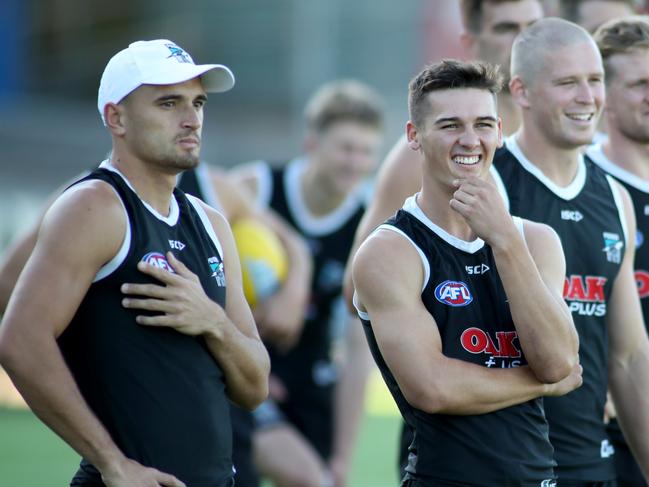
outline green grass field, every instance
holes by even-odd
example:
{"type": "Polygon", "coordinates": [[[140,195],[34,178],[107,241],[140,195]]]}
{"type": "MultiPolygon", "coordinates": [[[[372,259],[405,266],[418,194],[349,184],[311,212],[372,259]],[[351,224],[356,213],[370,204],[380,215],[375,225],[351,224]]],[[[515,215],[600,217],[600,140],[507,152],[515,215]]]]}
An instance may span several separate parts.
{"type": "MultiPolygon", "coordinates": [[[[78,465],[79,457],[33,415],[30,411],[0,407],[0,487],[52,487],[67,486],[78,465]]],[[[361,427],[360,436],[354,458],[349,487],[394,487],[398,485],[396,469],[396,452],[399,424],[400,419],[396,416],[394,406],[377,377],[373,377],[368,391],[367,413],[361,427]]]]}

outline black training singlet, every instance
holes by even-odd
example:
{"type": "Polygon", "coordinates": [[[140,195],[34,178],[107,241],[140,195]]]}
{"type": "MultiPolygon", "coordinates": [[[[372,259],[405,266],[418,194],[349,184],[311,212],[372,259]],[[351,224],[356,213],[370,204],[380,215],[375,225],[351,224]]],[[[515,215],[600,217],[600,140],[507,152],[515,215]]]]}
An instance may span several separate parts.
{"type": "MultiPolygon", "coordinates": [[[[83,180],[101,180],[111,185],[121,199],[127,219],[126,235],[120,251],[97,275],[70,324],[58,340],[61,350],[83,396],[122,452],[129,458],[176,476],[188,485],[204,487],[229,486],[232,478],[230,416],[223,371],[210,352],[203,338],[184,335],[170,328],[142,326],[136,323],[135,316],[146,312],[124,308],[121,303],[124,296],[120,290],[121,284],[156,282],[136,268],[137,262],[144,261],[165,269],[171,269],[164,254],[170,250],[193,272],[198,275],[206,294],[221,306],[225,306],[226,286],[221,247],[205,212],[196,199],[178,190],[174,190],[169,217],[164,217],[140,200],[124,177],[111,166],[105,164],[83,180]]],[[[100,474],[84,459],[72,485],[101,485],[100,474]]]]}
{"type": "MultiPolygon", "coordinates": [[[[546,487],[554,485],[553,450],[548,438],[548,425],[544,416],[541,398],[482,415],[463,415],[429,414],[414,407],[408,403],[382,356],[372,329],[371,318],[367,313],[359,312],[375,360],[406,422],[415,431],[405,478],[416,478],[419,486],[513,486],[546,487]]],[[[397,232],[410,242],[420,254],[424,271],[422,302],[437,324],[442,342],[442,351],[445,356],[488,367],[503,368],[522,366],[528,364],[523,354],[491,248],[481,238],[471,242],[462,241],[450,235],[431,221],[418,206],[413,195],[396,215],[378,228],[397,232]]],[[[516,223],[522,233],[522,220],[516,219],[516,223]]]]}
{"type": "Polygon", "coordinates": [[[289,352],[284,354],[269,346],[273,373],[283,380],[295,402],[280,405],[289,418],[295,422],[324,458],[328,458],[331,448],[333,386],[337,379],[337,375],[330,352],[332,337],[340,323],[346,319],[346,314],[340,316],[344,306],[341,296],[344,270],[355,232],[364,211],[363,199],[360,192],[351,193],[339,207],[326,216],[316,217],[308,210],[301,192],[300,179],[306,165],[306,160],[297,159],[288,163],[284,168],[271,171],[268,165],[259,165],[260,181],[269,180],[273,182],[270,191],[261,191],[270,197],[266,203],[296,229],[305,239],[310,249],[314,265],[309,306],[303,330],[299,342],[289,352]]]}
{"type": "MultiPolygon", "coordinates": [[[[645,235],[649,235],[649,182],[631,173],[610,161],[603,151],[600,143],[588,148],[587,153],[588,157],[600,167],[613,176],[628,190],[631,196],[637,221],[635,244],[634,273],[646,326],[649,332],[649,245],[644,241],[645,235]]],[[[607,426],[607,430],[615,445],[626,444],[618,422],[614,418],[607,426]]],[[[633,458],[627,460],[634,463],[634,467],[626,466],[626,470],[632,470],[638,474],[638,467],[633,458]]],[[[624,451],[628,451],[628,447],[620,446],[624,451]]]]}
{"type": "Polygon", "coordinates": [[[509,197],[511,214],[550,225],[560,236],[566,260],[566,277],[563,296],[571,311],[580,340],[579,356],[583,371],[583,386],[565,396],[546,398],[544,402],[547,418],[550,425],[550,438],[555,450],[558,480],[606,481],[615,478],[613,454],[603,421],[608,379],[607,359],[608,355],[608,337],[606,319],[608,299],[623,258],[626,241],[626,229],[621,198],[612,178],[586,158],[580,161],[576,177],[570,185],[562,188],[555,185],[523,155],[513,138],[508,138],[505,146],[496,153],[494,164],[499,172],[509,197]]]}

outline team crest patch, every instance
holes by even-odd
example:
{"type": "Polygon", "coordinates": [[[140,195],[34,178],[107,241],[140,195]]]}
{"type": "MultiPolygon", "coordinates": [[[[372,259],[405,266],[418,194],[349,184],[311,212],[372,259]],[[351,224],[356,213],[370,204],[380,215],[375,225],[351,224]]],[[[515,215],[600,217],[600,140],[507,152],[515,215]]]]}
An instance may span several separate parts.
{"type": "Polygon", "coordinates": [[[216,256],[214,256],[207,259],[211,270],[211,277],[214,278],[218,286],[222,287],[226,285],[223,262],[216,256]]]}
{"type": "Polygon", "coordinates": [[[191,58],[188,53],[187,53],[181,48],[174,44],[170,43],[164,45],[169,49],[170,53],[169,58],[173,58],[177,61],[181,63],[193,63],[191,58]]]}
{"type": "Polygon", "coordinates": [[[171,273],[176,273],[168,262],[164,254],[159,252],[150,252],[142,257],[141,261],[151,265],[167,271],[171,273]]]}
{"type": "Polygon", "coordinates": [[[434,293],[437,300],[442,303],[454,307],[461,307],[466,306],[473,301],[473,297],[468,287],[464,282],[447,280],[439,284],[435,289],[434,293]]]}
{"type": "Polygon", "coordinates": [[[604,246],[602,250],[606,255],[607,261],[617,264],[621,264],[622,251],[621,253],[624,244],[619,235],[615,233],[607,232],[603,232],[604,246]]]}

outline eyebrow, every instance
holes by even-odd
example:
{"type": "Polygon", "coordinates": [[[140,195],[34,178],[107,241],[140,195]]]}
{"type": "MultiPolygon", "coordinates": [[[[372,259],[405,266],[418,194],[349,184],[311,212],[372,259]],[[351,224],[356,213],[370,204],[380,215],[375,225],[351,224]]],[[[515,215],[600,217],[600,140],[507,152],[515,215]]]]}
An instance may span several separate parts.
{"type": "MultiPolygon", "coordinates": [[[[444,117],[438,119],[434,122],[436,125],[451,122],[457,122],[461,121],[459,117],[444,117]]],[[[497,118],[490,116],[482,116],[476,118],[476,121],[486,121],[497,122],[497,118]]]]}
{"type": "MultiPolygon", "coordinates": [[[[175,101],[180,100],[184,98],[182,95],[174,94],[170,94],[172,95],[166,95],[156,98],[156,102],[175,101]]],[[[205,102],[206,102],[208,98],[205,94],[200,94],[195,97],[194,100],[199,100],[205,102]]]]}

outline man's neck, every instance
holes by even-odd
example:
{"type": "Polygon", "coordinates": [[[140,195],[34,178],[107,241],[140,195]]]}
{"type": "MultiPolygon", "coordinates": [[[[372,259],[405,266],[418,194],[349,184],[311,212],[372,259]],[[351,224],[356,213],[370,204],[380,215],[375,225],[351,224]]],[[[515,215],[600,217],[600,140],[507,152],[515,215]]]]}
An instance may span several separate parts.
{"type": "Polygon", "coordinates": [[[171,198],[176,182],[176,175],[162,172],[138,159],[124,157],[113,151],[109,161],[111,165],[120,171],[127,179],[139,197],[163,216],[168,216],[170,211],[170,204],[171,198]]]}
{"type": "Polygon", "coordinates": [[[338,193],[333,191],[329,184],[318,175],[314,165],[309,162],[306,169],[302,174],[299,180],[299,191],[301,192],[302,198],[309,211],[315,216],[326,216],[340,206],[345,199],[347,195],[338,193]]]}
{"type": "Polygon", "coordinates": [[[440,182],[435,180],[429,176],[424,168],[422,179],[422,187],[416,201],[418,206],[430,220],[449,234],[461,240],[469,242],[474,240],[478,237],[468,224],[465,218],[459,213],[451,208],[449,203],[452,198],[456,188],[446,186],[442,186],[440,182]]]}
{"type": "Polygon", "coordinates": [[[569,186],[576,177],[582,155],[581,147],[567,148],[562,148],[552,144],[544,138],[540,131],[536,130],[526,130],[524,126],[513,136],[514,137],[521,151],[530,162],[540,169],[545,176],[559,187],[564,187],[569,186]]]}
{"type": "Polygon", "coordinates": [[[645,181],[649,181],[649,143],[640,143],[631,140],[616,130],[609,130],[608,138],[602,145],[603,152],[613,163],[645,181]]]}

